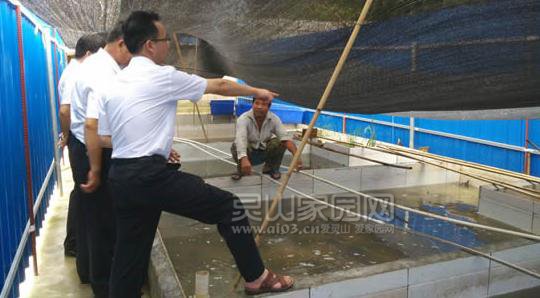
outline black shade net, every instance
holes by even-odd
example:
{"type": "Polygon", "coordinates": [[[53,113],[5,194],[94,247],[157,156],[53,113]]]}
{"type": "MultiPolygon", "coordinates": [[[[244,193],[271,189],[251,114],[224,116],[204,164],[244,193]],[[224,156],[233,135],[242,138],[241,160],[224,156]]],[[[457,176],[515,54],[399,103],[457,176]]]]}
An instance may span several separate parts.
{"type": "MultiPolygon", "coordinates": [[[[374,0],[372,8],[325,108],[334,111],[357,113],[379,113],[409,111],[457,111],[540,107],[540,0],[374,0]]],[[[66,37],[65,32],[82,31],[101,31],[109,28],[119,17],[124,17],[134,10],[154,10],[160,14],[168,30],[179,42],[179,48],[172,42],[169,62],[189,72],[208,77],[218,77],[226,74],[244,79],[248,84],[276,90],[284,100],[308,107],[315,107],[329,79],[365,1],[335,0],[216,0],[157,1],[128,0],[124,1],[94,1],[84,9],[73,1],[21,1],[59,29],[71,47],[77,39],[66,37]]]]}

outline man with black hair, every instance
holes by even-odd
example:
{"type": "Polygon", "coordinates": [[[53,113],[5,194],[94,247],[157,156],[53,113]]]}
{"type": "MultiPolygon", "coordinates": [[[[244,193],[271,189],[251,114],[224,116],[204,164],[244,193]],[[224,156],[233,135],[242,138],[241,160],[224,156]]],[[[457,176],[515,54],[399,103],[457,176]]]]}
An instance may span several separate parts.
{"type": "Polygon", "coordinates": [[[248,86],[221,79],[208,79],[178,71],[173,66],[163,66],[169,50],[169,37],[158,15],[152,12],[135,11],[128,18],[123,26],[125,44],[134,56],[127,67],[118,74],[105,98],[100,115],[99,135],[111,136],[113,151],[109,179],[112,194],[115,200],[115,212],[117,228],[117,239],[111,276],[111,297],[140,297],[140,291],[146,276],[153,241],[161,212],[165,211],[194,219],[209,224],[216,224],[220,234],[224,239],[235,260],[239,270],[245,280],[246,294],[285,291],[292,287],[294,282],[291,277],[277,275],[265,268],[254,240],[246,213],[238,197],[231,193],[205,183],[202,178],[167,167],[167,160],[173,141],[177,100],[182,99],[197,101],[207,92],[227,96],[253,96],[271,101],[277,94],[267,90],[248,86]]]}
{"type": "Polygon", "coordinates": [[[85,35],[78,39],[75,49],[75,54],[63,72],[58,83],[58,90],[61,102],[59,114],[60,118],[62,134],[59,145],[63,148],[66,146],[69,137],[70,121],[70,109],[74,78],[80,65],[86,58],[95,53],[101,48],[105,46],[105,37],[101,34],[95,33],[85,35]]]}
{"type": "Polygon", "coordinates": [[[112,201],[107,185],[99,182],[106,181],[111,151],[110,147],[102,149],[98,141],[97,134],[98,116],[97,112],[99,103],[109,84],[120,70],[120,66],[125,65],[130,61],[131,55],[124,44],[121,26],[119,22],[108,34],[106,40],[106,45],[84,61],[81,65],[79,75],[76,80],[71,112],[72,116],[71,127],[72,137],[69,138],[69,145],[75,149],[74,156],[70,158],[75,174],[75,183],[81,190],[81,202],[79,226],[86,234],[85,238],[79,240],[80,247],[87,250],[89,254],[90,274],[89,279],[95,297],[108,297],[110,272],[115,235],[112,201]]]}
{"type": "MultiPolygon", "coordinates": [[[[58,85],[58,90],[61,102],[59,114],[62,132],[59,143],[59,146],[63,149],[67,144],[70,134],[70,109],[75,80],[81,64],[88,57],[96,52],[105,45],[105,38],[99,34],[90,34],[80,37],[76,44],[74,56],[62,73],[58,85]]],[[[66,237],[64,243],[64,252],[66,256],[77,256],[77,224],[79,205],[79,188],[75,185],[70,194],[66,230],[66,237]]],[[[80,265],[79,276],[81,282],[87,283],[89,279],[88,256],[85,250],[79,252],[80,265]]],[[[71,157],[72,151],[68,145],[68,151],[71,157]]],[[[75,177],[75,172],[72,167],[72,176],[75,177]]]]}
{"type": "MultiPolygon", "coordinates": [[[[230,177],[234,180],[239,180],[244,175],[250,175],[252,170],[252,165],[264,163],[263,173],[268,174],[274,179],[278,180],[281,178],[280,169],[281,164],[286,148],[294,155],[297,150],[296,146],[292,140],[287,136],[287,133],[279,117],[270,111],[271,101],[260,98],[253,98],[252,105],[252,109],[246,112],[239,117],[236,124],[236,136],[231,148],[232,155],[237,164],[237,172],[230,177]]],[[[302,162],[300,158],[297,164],[297,168],[302,168],[302,162]]]]}

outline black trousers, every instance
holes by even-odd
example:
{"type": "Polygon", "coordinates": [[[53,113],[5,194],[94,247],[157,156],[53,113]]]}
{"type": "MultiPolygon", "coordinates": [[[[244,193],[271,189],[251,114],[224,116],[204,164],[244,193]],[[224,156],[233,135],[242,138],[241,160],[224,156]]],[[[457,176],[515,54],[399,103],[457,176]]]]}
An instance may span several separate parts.
{"type": "MultiPolygon", "coordinates": [[[[76,213],[78,209],[77,203],[78,205],[79,201],[77,198],[77,187],[75,184],[74,187],[70,194],[68,209],[67,221],[66,226],[66,236],[64,242],[64,250],[66,254],[73,252],[76,252],[76,245],[77,223],[76,218],[78,217],[76,213]]],[[[75,173],[72,167],[72,173],[73,181],[75,181],[75,173]]],[[[69,154],[71,159],[70,144],[67,144],[69,154]]],[[[69,131],[68,137],[74,137],[69,131]]]]}
{"type": "MultiPolygon", "coordinates": [[[[77,203],[78,205],[79,201],[77,198],[77,193],[75,185],[74,188],[71,192],[69,199],[68,211],[66,227],[66,236],[64,242],[64,250],[66,255],[71,252],[76,252],[76,236],[77,232],[76,219],[78,217],[76,213],[78,209],[77,203]]],[[[72,175],[74,175],[73,170],[72,171],[72,175]]]]}
{"type": "Polygon", "coordinates": [[[111,149],[103,149],[101,185],[94,193],[85,193],[80,188],[80,184],[85,183],[90,168],[86,146],[72,135],[69,139],[70,161],[74,174],[74,178],[79,201],[77,213],[77,271],[82,281],[85,275],[96,297],[108,297],[110,273],[116,233],[114,224],[113,203],[107,183],[107,175],[110,164],[111,149]]]}
{"type": "Polygon", "coordinates": [[[117,239],[111,276],[111,297],[119,298],[130,297],[140,297],[140,291],[146,277],[151,250],[161,211],[165,211],[197,220],[209,224],[216,224],[219,232],[228,246],[244,279],[249,282],[258,278],[264,272],[264,266],[249,226],[249,222],[240,200],[231,193],[205,183],[200,177],[178,171],[168,166],[165,158],[160,156],[152,156],[130,159],[113,159],[109,175],[110,187],[115,200],[115,211],[117,231],[117,239]]]}
{"type": "MultiPolygon", "coordinates": [[[[260,164],[264,162],[263,173],[271,170],[274,171],[279,172],[280,167],[283,159],[286,148],[283,144],[278,138],[275,137],[266,142],[266,149],[262,150],[257,150],[247,147],[247,155],[249,160],[252,165],[256,165],[260,164]]],[[[240,162],[238,158],[238,154],[235,142],[233,142],[231,146],[231,153],[234,160],[237,164],[237,172],[241,174],[241,166],[240,162]]]]}

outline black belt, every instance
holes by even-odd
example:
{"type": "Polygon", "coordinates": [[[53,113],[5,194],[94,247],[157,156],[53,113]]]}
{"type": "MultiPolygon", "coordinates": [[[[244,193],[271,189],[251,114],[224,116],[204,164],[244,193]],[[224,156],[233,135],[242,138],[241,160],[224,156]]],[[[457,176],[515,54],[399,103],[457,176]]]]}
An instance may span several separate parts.
{"type": "Polygon", "coordinates": [[[131,164],[141,162],[163,163],[167,163],[167,159],[165,157],[156,154],[151,156],[146,156],[134,158],[113,158],[112,161],[113,164],[119,164],[117,165],[126,164],[131,164]]]}

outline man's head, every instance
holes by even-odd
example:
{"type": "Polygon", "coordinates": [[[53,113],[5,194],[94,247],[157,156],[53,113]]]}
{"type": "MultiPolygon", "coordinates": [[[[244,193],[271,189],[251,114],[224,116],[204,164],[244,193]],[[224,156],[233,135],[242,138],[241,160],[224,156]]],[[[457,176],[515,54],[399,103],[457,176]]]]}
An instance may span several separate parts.
{"type": "Polygon", "coordinates": [[[78,39],[75,48],[75,58],[79,60],[84,60],[88,56],[96,52],[101,48],[105,46],[106,42],[105,38],[99,34],[95,33],[93,34],[89,34],[85,35],[78,39]]]}
{"type": "Polygon", "coordinates": [[[265,118],[271,106],[271,101],[267,99],[259,98],[253,98],[252,105],[253,113],[256,119],[257,118],[265,118]]]}
{"type": "Polygon", "coordinates": [[[113,28],[107,35],[106,40],[106,44],[105,48],[107,51],[114,59],[118,64],[122,66],[128,64],[132,56],[125,44],[122,30],[123,22],[118,22],[113,28]]]}
{"type": "Polygon", "coordinates": [[[129,50],[134,55],[141,55],[147,57],[152,60],[157,64],[164,64],[166,58],[169,50],[169,43],[170,39],[167,34],[166,30],[157,13],[146,11],[133,11],[127,19],[123,27],[124,39],[129,50]]]}

